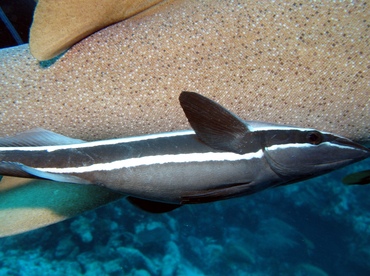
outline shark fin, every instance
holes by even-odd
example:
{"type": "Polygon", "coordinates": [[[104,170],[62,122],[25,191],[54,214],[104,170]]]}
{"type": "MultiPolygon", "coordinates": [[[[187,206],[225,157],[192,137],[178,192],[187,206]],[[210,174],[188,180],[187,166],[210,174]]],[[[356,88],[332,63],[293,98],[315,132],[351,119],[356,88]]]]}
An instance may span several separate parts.
{"type": "Polygon", "coordinates": [[[203,96],[193,92],[187,92],[185,91],[180,94],[179,100],[182,107],[190,124],[198,136],[204,143],[213,148],[221,150],[239,153],[243,153],[242,145],[244,144],[243,140],[246,134],[250,131],[246,122],[245,122],[235,115],[217,103],[203,96]]]}
{"type": "Polygon", "coordinates": [[[86,211],[91,210],[125,197],[125,195],[121,194],[100,186],[94,185],[79,185],[47,181],[4,176],[0,184],[0,238],[25,232],[52,224],[78,215],[86,211]]]}
{"type": "Polygon", "coordinates": [[[40,128],[36,128],[28,131],[17,134],[13,136],[0,138],[0,147],[21,147],[42,146],[64,145],[84,143],[85,141],[68,137],[40,128]]]}
{"type": "Polygon", "coordinates": [[[347,185],[363,185],[370,184],[370,170],[365,170],[359,172],[347,175],[347,176],[342,179],[342,182],[347,185]]]}
{"type": "Polygon", "coordinates": [[[152,213],[162,213],[169,212],[173,210],[182,206],[182,205],[173,204],[160,202],[157,202],[143,199],[130,196],[128,196],[127,199],[130,203],[142,210],[152,213]]]}

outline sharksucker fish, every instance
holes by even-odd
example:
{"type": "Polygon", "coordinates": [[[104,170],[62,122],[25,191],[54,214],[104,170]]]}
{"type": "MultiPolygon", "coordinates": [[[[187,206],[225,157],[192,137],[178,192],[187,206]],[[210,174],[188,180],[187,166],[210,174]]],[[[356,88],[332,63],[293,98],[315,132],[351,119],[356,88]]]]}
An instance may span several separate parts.
{"type": "Polygon", "coordinates": [[[269,188],[296,182],[322,174],[369,157],[370,150],[348,139],[334,134],[311,129],[242,120],[215,102],[199,94],[192,92],[181,92],[179,100],[193,130],[180,131],[91,142],[74,139],[45,130],[39,129],[0,139],[0,175],[45,179],[62,182],[99,185],[126,195],[132,203],[145,210],[155,212],[165,212],[186,204],[210,202],[254,193],[269,188]]]}
{"type": "MultiPolygon", "coordinates": [[[[183,129],[187,128],[186,119],[178,116],[182,112],[176,100],[182,90],[201,91],[203,95],[217,100],[244,119],[294,125],[325,130],[344,136],[358,142],[370,141],[370,105],[368,64],[364,61],[370,55],[368,19],[370,11],[370,5],[360,5],[346,1],[321,1],[319,6],[313,1],[306,1],[297,5],[292,1],[260,1],[200,0],[190,1],[174,0],[166,1],[124,21],[101,30],[78,43],[52,64],[37,62],[30,53],[28,44],[0,50],[0,137],[19,133],[31,128],[40,127],[87,140],[98,140],[183,129]]],[[[100,6],[90,5],[89,9],[103,11],[100,6]]],[[[42,1],[50,4],[61,5],[60,1],[42,1]]],[[[66,21],[59,9],[56,15],[66,21]]],[[[87,17],[85,12],[82,18],[74,19],[84,21],[87,17]]]]}

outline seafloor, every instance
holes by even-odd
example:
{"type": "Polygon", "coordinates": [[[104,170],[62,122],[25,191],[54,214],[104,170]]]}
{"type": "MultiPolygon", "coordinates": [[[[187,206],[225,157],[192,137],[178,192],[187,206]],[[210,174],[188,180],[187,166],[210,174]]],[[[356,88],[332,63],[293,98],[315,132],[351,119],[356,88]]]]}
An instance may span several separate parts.
{"type": "Polygon", "coordinates": [[[341,183],[341,177],[347,173],[370,168],[369,160],[333,173],[298,184],[268,190],[251,196],[209,204],[186,206],[166,214],[148,214],[130,205],[125,199],[61,223],[16,236],[0,239],[0,275],[157,275],[321,275],[370,275],[370,186],[346,186],[341,183]]]}

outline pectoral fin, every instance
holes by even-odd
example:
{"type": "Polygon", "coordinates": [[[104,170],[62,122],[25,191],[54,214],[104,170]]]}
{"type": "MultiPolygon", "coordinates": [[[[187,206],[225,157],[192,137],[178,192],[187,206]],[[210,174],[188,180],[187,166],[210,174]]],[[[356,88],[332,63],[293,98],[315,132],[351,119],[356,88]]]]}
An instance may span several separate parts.
{"type": "Polygon", "coordinates": [[[247,183],[242,183],[228,184],[211,190],[193,193],[191,194],[184,194],[181,198],[181,204],[192,204],[205,203],[228,199],[240,196],[252,194],[260,190],[252,181],[247,183]]]}

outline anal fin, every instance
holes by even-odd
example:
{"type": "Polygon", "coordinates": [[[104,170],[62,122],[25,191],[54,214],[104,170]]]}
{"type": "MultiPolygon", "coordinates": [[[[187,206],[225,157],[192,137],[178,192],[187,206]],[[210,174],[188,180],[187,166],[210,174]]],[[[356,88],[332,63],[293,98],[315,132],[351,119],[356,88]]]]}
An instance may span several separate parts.
{"type": "Polygon", "coordinates": [[[22,164],[20,166],[22,170],[30,175],[35,176],[38,178],[50,180],[60,182],[72,183],[79,184],[92,184],[92,183],[86,180],[76,176],[65,174],[49,173],[51,172],[42,171],[22,164]]]}
{"type": "Polygon", "coordinates": [[[34,175],[31,174],[23,170],[22,166],[24,166],[23,164],[16,162],[11,162],[3,161],[1,162],[0,163],[0,175],[4,175],[17,177],[28,178],[35,178],[34,175]]]}
{"type": "Polygon", "coordinates": [[[162,213],[169,212],[173,210],[182,206],[183,205],[172,204],[160,202],[157,202],[139,198],[128,196],[127,199],[130,203],[142,210],[152,213],[162,213]]]}

